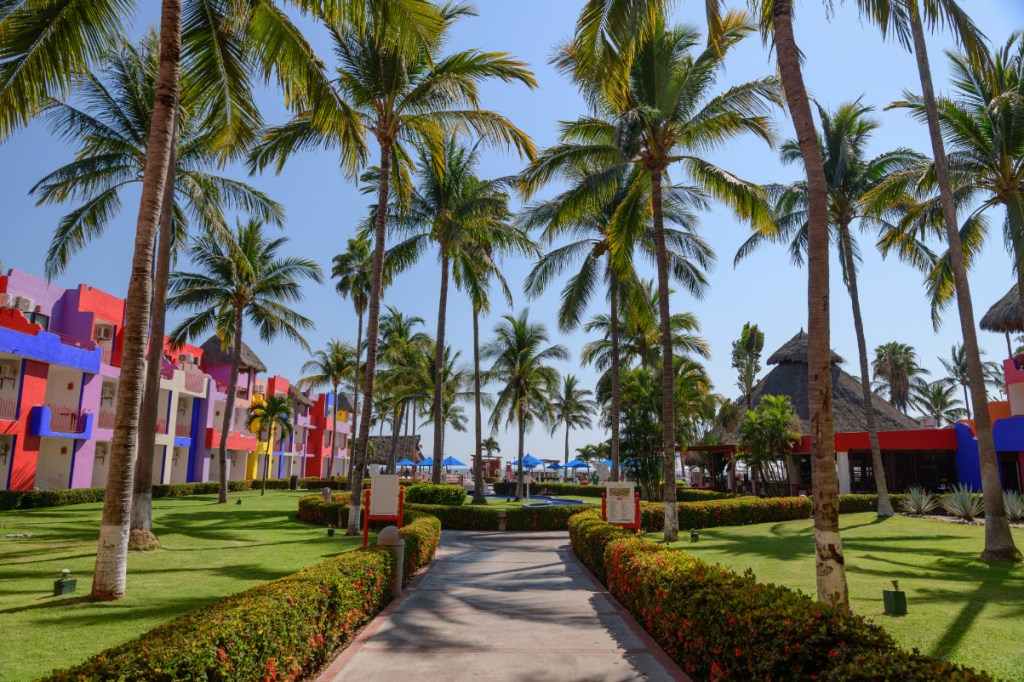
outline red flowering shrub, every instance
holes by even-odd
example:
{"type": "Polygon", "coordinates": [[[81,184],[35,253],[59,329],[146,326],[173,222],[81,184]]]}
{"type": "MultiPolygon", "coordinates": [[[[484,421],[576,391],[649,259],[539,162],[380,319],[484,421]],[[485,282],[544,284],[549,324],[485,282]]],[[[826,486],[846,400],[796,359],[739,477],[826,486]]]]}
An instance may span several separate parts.
{"type": "Polygon", "coordinates": [[[566,530],[569,519],[576,515],[595,508],[590,505],[556,505],[554,506],[532,507],[523,507],[507,510],[506,517],[506,529],[510,531],[543,531],[566,530]]]}
{"type": "Polygon", "coordinates": [[[676,486],[677,502],[691,502],[708,501],[726,499],[732,499],[740,497],[740,493],[726,492],[711,490],[695,489],[678,486],[676,486]]]}
{"type": "MultiPolygon", "coordinates": [[[[733,526],[811,518],[813,507],[812,499],[804,497],[762,498],[748,496],[702,502],[683,502],[678,504],[680,529],[697,529],[721,526],[733,526]]],[[[660,502],[647,502],[641,504],[641,524],[644,531],[656,531],[664,528],[664,505],[660,502]]]]}
{"type": "Polygon", "coordinates": [[[299,500],[297,518],[301,521],[321,525],[333,524],[337,527],[346,526],[348,518],[348,506],[351,502],[351,493],[347,492],[332,493],[332,502],[327,502],[319,495],[312,495],[303,497],[299,500]]]}
{"type": "Polygon", "coordinates": [[[404,552],[404,582],[408,582],[417,572],[428,564],[433,558],[440,540],[441,522],[435,517],[423,512],[407,509],[404,513],[404,524],[398,531],[405,543],[404,552]]]}
{"type": "Polygon", "coordinates": [[[154,629],[133,640],[107,650],[71,668],[54,672],[46,680],[61,682],[93,680],[171,681],[176,680],[294,680],[315,672],[341,648],[349,643],[357,630],[379,612],[389,600],[394,564],[393,554],[386,549],[373,547],[348,552],[283,578],[253,588],[201,608],[154,629]]]}

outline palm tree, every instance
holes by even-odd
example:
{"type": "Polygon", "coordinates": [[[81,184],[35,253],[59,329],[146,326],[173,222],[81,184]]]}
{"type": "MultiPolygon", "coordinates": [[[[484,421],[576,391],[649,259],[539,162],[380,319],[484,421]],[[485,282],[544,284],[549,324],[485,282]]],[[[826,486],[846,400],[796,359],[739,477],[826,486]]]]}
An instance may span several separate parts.
{"type": "MultiPolygon", "coordinates": [[[[868,159],[865,148],[878,125],[869,115],[873,108],[856,101],[841,104],[834,112],[818,106],[822,129],[819,140],[827,181],[829,226],[836,234],[841,267],[851,302],[858,350],[862,395],[878,497],[878,515],[891,516],[895,513],[888,497],[871,393],[867,348],[857,280],[858,251],[850,227],[856,220],[862,228],[880,225],[865,198],[889,178],[919,164],[923,156],[906,149],[898,149],[868,159]]],[[[804,179],[788,185],[770,185],[767,189],[774,200],[777,226],[770,233],[756,232],[739,248],[736,263],[765,241],[779,241],[788,244],[792,262],[802,266],[807,243],[808,187],[804,179]]],[[[801,160],[798,142],[790,140],[781,146],[780,158],[787,165],[801,160]]]]}
{"type": "MultiPolygon", "coordinates": [[[[75,254],[104,233],[119,212],[125,188],[142,182],[159,56],[158,37],[150,32],[136,45],[121,41],[105,60],[103,74],[84,73],[77,90],[84,106],[55,101],[44,112],[52,132],[79,147],[74,160],[44,177],[31,190],[42,204],[62,203],[74,198],[80,204],[61,220],[54,232],[44,267],[48,279],[61,275],[75,254]]],[[[225,224],[224,209],[240,210],[266,221],[282,225],[284,208],[251,186],[209,172],[217,163],[218,152],[208,104],[197,99],[194,89],[185,89],[178,104],[176,140],[165,190],[170,193],[162,206],[152,301],[150,338],[164,338],[166,291],[172,251],[184,247],[184,234],[191,222],[205,229],[221,229],[225,224]]],[[[131,548],[147,549],[158,545],[152,530],[151,495],[162,343],[150,344],[139,430],[131,520],[131,548]]]]}
{"type": "Polygon", "coordinates": [[[253,433],[261,433],[266,429],[268,433],[266,460],[262,476],[262,483],[261,496],[265,495],[267,479],[272,462],[276,434],[282,440],[291,434],[293,429],[292,420],[293,415],[291,399],[288,395],[271,395],[253,404],[250,408],[246,421],[246,428],[253,433]],[[279,428],[279,433],[275,434],[275,426],[279,428]]]}
{"type": "MultiPolygon", "coordinates": [[[[665,211],[662,181],[669,166],[676,162],[683,167],[693,198],[711,196],[728,204],[740,217],[757,221],[770,221],[761,190],[696,155],[750,132],[770,141],[769,104],[778,100],[778,86],[772,77],[736,86],[712,96],[726,53],[751,31],[741,13],[730,12],[722,20],[722,29],[707,48],[694,56],[690,51],[701,41],[696,30],[687,27],[667,28],[663,14],[654,18],[648,35],[618,53],[628,52],[628,87],[609,89],[600,70],[579,62],[579,52],[570,46],[556,59],[564,71],[572,75],[597,114],[562,126],[565,142],[551,153],[552,163],[532,167],[521,182],[527,192],[547,182],[566,157],[609,167],[607,173],[624,172],[631,165],[643,169],[637,176],[650,185],[664,357],[671,357],[668,244],[664,227],[665,211]],[[614,145],[603,144],[604,140],[616,140],[614,145]],[[615,159],[627,159],[620,165],[615,159]]],[[[675,437],[671,413],[673,389],[672,363],[663,363],[663,410],[662,449],[665,477],[665,540],[675,540],[679,534],[675,499],[675,437]]],[[[586,15],[581,15],[575,43],[587,40],[581,31],[586,15]]],[[[615,188],[606,182],[604,187],[605,197],[615,188]]]]}
{"type": "Polygon", "coordinates": [[[964,408],[964,404],[955,395],[956,385],[946,380],[927,382],[919,379],[910,386],[910,401],[913,407],[920,411],[925,416],[934,418],[936,428],[941,427],[945,424],[953,424],[968,415],[964,408]]]}
{"type": "MultiPolygon", "coordinates": [[[[969,384],[969,374],[966,353],[962,344],[952,344],[949,359],[939,357],[939,361],[948,375],[945,380],[951,385],[963,387],[964,399],[962,405],[965,410],[967,419],[971,419],[971,411],[968,388],[969,384]]],[[[988,376],[986,373],[986,381],[988,376]]]]}
{"type": "MultiPolygon", "coordinates": [[[[459,403],[474,397],[474,393],[470,387],[473,380],[469,368],[459,362],[462,353],[455,350],[448,344],[441,354],[441,367],[435,367],[437,352],[431,352],[424,355],[425,363],[423,375],[423,384],[429,383],[432,390],[439,375],[442,392],[440,415],[436,410],[434,401],[430,400],[426,413],[428,420],[423,425],[440,423],[442,434],[448,425],[460,432],[466,432],[466,420],[465,411],[459,403]]],[[[439,457],[434,454],[434,469],[439,472],[441,466],[439,457]]],[[[441,446],[443,453],[444,441],[442,437],[441,446]]]]}
{"type": "Polygon", "coordinates": [[[752,400],[752,394],[757,375],[761,371],[760,359],[764,343],[764,334],[759,329],[757,324],[744,323],[740,338],[732,343],[732,367],[738,371],[737,385],[744,394],[748,411],[753,409],[752,400]]]}
{"type": "MultiPolygon", "coordinates": [[[[536,86],[532,74],[508,54],[467,50],[442,57],[439,53],[455,20],[471,13],[470,6],[450,4],[435,9],[439,17],[438,30],[426,38],[416,51],[400,50],[392,36],[394,22],[387,21],[388,11],[367,14],[364,31],[348,34],[333,26],[328,27],[339,62],[336,79],[320,92],[303,111],[286,124],[268,129],[261,144],[254,149],[249,165],[256,170],[275,162],[278,172],[294,151],[319,147],[340,150],[344,171],[354,177],[366,159],[365,136],[374,135],[380,151],[378,192],[374,232],[374,259],[368,303],[367,348],[362,414],[353,461],[357,478],[361,478],[373,399],[388,208],[392,181],[406,183],[409,172],[408,142],[438,149],[447,135],[472,132],[485,141],[513,146],[521,153],[531,157],[535,149],[527,136],[498,113],[479,109],[478,82],[493,78],[536,86]]],[[[397,10],[405,8],[396,3],[381,3],[381,7],[397,10]]],[[[353,513],[358,517],[359,495],[353,498],[353,513]]]]}
{"type": "Polygon", "coordinates": [[[551,398],[558,388],[559,374],[548,362],[568,359],[568,351],[561,344],[544,347],[549,340],[544,324],[529,322],[527,308],[516,317],[505,314],[494,328],[495,337],[481,347],[481,357],[493,360],[492,368],[486,373],[486,381],[500,385],[490,422],[495,432],[504,420],[505,425],[515,423],[518,431],[518,450],[516,500],[522,500],[522,488],[524,445],[525,432],[537,422],[549,424],[555,416],[551,398]]]}
{"type": "Polygon", "coordinates": [[[910,386],[918,376],[929,374],[929,371],[918,364],[918,359],[915,349],[907,344],[893,341],[878,346],[875,350],[875,356],[872,362],[873,375],[877,385],[888,393],[889,402],[906,415],[909,402],[910,386]]]}
{"type": "Polygon", "coordinates": [[[974,312],[960,232],[950,167],[946,154],[925,38],[925,24],[930,29],[949,27],[972,60],[982,64],[985,60],[984,38],[971,19],[955,0],[858,0],[862,15],[878,26],[885,37],[891,31],[903,47],[914,52],[922,87],[921,103],[927,123],[935,164],[935,177],[938,188],[962,333],[968,364],[981,471],[986,521],[983,559],[1017,561],[1021,556],[1015,545],[1005,514],[999,468],[986,396],[984,373],[976,332],[974,312]]]}
{"type": "MultiPolygon", "coordinates": [[[[286,14],[271,2],[211,4],[193,0],[161,0],[160,59],[156,79],[129,284],[127,289],[121,371],[116,404],[116,418],[92,596],[103,601],[124,598],[130,508],[133,494],[134,453],[144,381],[144,353],[151,309],[154,243],[164,201],[169,169],[173,167],[174,132],[179,89],[193,88],[209,100],[217,137],[225,150],[252,141],[259,126],[259,113],[251,93],[252,69],[258,65],[268,79],[274,73],[298,109],[322,79],[321,64],[286,14]],[[183,62],[189,66],[186,80],[179,79],[183,62]]],[[[124,35],[135,4],[131,1],[82,3],[75,0],[31,0],[6,8],[0,16],[0,50],[4,55],[0,68],[0,142],[55,100],[64,99],[90,67],[101,61],[116,36],[124,35]]],[[[351,8],[356,2],[331,3],[327,11],[341,24],[363,15],[351,8]]],[[[321,3],[303,3],[317,14],[321,3]]]]}
{"type": "MultiPolygon", "coordinates": [[[[337,279],[336,288],[337,293],[344,298],[351,300],[358,319],[356,347],[356,369],[353,374],[353,433],[358,433],[360,369],[362,365],[363,335],[363,320],[367,308],[372,279],[373,255],[369,239],[360,235],[347,241],[346,251],[333,257],[332,278],[337,279]]],[[[382,278],[382,289],[390,284],[387,277],[382,278]]]]}
{"type": "Polygon", "coordinates": [[[492,457],[494,452],[501,452],[500,444],[494,436],[490,436],[480,442],[484,450],[486,450],[488,457],[492,457]]]}
{"type": "Polygon", "coordinates": [[[764,489],[774,496],[783,494],[782,484],[787,480],[785,462],[793,442],[801,438],[800,423],[788,396],[764,395],[754,411],[748,410],[739,427],[740,444],[743,449],[743,458],[764,489]]]}
{"type": "Polygon", "coordinates": [[[591,416],[596,408],[596,402],[590,398],[594,393],[589,390],[580,388],[578,378],[571,374],[566,374],[562,379],[561,388],[553,398],[552,404],[555,415],[551,425],[551,435],[554,436],[557,429],[564,425],[565,433],[564,464],[568,464],[570,451],[569,442],[570,430],[574,428],[591,428],[591,416]]]}
{"type": "Polygon", "coordinates": [[[352,345],[346,342],[331,339],[325,349],[315,351],[310,359],[299,370],[304,376],[298,380],[297,385],[303,389],[317,389],[328,386],[332,389],[332,404],[334,411],[332,422],[332,446],[326,474],[327,480],[332,477],[334,460],[338,452],[338,421],[339,391],[342,385],[356,380],[357,372],[357,351],[352,345]]]}
{"type": "Polygon", "coordinates": [[[232,360],[219,446],[220,503],[227,503],[227,441],[234,412],[244,324],[246,318],[255,326],[262,341],[270,342],[282,335],[309,351],[300,330],[314,327],[311,321],[293,310],[290,305],[302,300],[300,281],[306,279],[319,283],[322,278],[320,267],[313,260],[279,255],[288,238],[267,239],[258,220],[239,224],[236,229],[209,233],[196,239],[189,250],[189,257],[198,272],[175,272],[170,276],[168,306],[169,310],[185,310],[192,313],[170,333],[175,342],[197,340],[213,330],[225,349],[230,345],[232,360]]]}

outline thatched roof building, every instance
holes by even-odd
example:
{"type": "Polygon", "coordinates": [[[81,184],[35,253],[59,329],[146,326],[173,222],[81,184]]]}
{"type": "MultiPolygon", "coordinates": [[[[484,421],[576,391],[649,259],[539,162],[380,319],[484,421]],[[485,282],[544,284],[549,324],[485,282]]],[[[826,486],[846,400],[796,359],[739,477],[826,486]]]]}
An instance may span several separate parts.
{"type": "Polygon", "coordinates": [[[1007,333],[1017,333],[1024,332],[1024,324],[1022,324],[1022,312],[1016,284],[1006,294],[987,311],[980,321],[980,327],[984,330],[1007,333]]]}
{"type": "MultiPolygon", "coordinates": [[[[420,435],[413,436],[399,436],[397,447],[397,460],[406,459],[416,462],[423,460],[420,444],[420,435]]],[[[383,436],[371,436],[369,440],[373,450],[372,456],[369,463],[386,464],[390,462],[391,449],[393,438],[390,434],[383,436]]]]}
{"type": "MultiPolygon", "coordinates": [[[[204,351],[203,360],[206,365],[230,365],[232,361],[230,346],[227,350],[222,347],[220,339],[215,336],[211,336],[199,348],[204,351]]],[[[252,369],[259,373],[266,372],[267,368],[257,355],[243,341],[241,348],[240,369],[252,369]]]]}
{"type": "Polygon", "coordinates": [[[351,399],[347,393],[342,392],[339,396],[339,401],[338,399],[340,409],[349,413],[353,412],[353,405],[351,399]]]}
{"type": "Polygon", "coordinates": [[[294,385],[289,385],[289,396],[296,405],[308,408],[313,406],[314,402],[294,385]]]}
{"type": "MultiPolygon", "coordinates": [[[[808,342],[806,333],[802,330],[768,358],[767,363],[775,367],[754,386],[752,399],[755,408],[763,395],[785,395],[789,397],[800,420],[802,434],[810,435],[807,352],[808,342]]],[[[867,428],[860,380],[841,369],[842,358],[832,352],[832,367],[834,428],[836,433],[853,432],[864,432],[867,428]]],[[[891,431],[915,429],[919,428],[917,422],[901,412],[881,397],[873,395],[872,400],[875,410],[876,426],[879,431],[891,431]]],[[[725,435],[724,442],[735,443],[739,439],[734,431],[725,435]]],[[[739,402],[745,408],[745,398],[740,398],[739,402]]]]}

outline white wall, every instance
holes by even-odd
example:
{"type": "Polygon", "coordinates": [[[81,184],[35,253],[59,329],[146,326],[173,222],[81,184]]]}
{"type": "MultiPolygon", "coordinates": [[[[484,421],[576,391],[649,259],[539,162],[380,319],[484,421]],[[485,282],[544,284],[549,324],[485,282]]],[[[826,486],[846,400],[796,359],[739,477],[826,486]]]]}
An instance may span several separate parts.
{"type": "Polygon", "coordinates": [[[72,456],[74,441],[69,438],[40,438],[41,442],[36,472],[35,487],[39,489],[58,489],[67,488],[69,484],[72,456]]]}
{"type": "Polygon", "coordinates": [[[169,469],[169,484],[187,483],[189,453],[187,447],[173,447],[174,453],[171,460],[171,465],[169,469]],[[177,461],[174,460],[175,456],[177,461]]]}
{"type": "Polygon", "coordinates": [[[105,487],[107,479],[110,457],[110,443],[106,441],[100,441],[96,443],[96,454],[94,458],[91,487],[105,487]]]}
{"type": "Polygon", "coordinates": [[[83,371],[49,364],[45,398],[46,403],[78,408],[81,394],[83,371]]]}

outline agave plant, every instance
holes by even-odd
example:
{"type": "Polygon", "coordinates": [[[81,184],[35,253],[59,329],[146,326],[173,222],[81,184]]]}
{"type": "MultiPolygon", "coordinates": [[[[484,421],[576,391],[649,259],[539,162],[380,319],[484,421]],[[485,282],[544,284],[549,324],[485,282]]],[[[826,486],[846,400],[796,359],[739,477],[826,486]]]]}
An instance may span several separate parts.
{"type": "Polygon", "coordinates": [[[908,514],[922,516],[929,513],[939,506],[939,501],[922,487],[915,486],[908,489],[904,498],[900,504],[901,510],[908,514]]]}
{"type": "Polygon", "coordinates": [[[1024,496],[1021,492],[1013,490],[1004,490],[1003,495],[1004,507],[1007,518],[1011,523],[1019,523],[1024,522],[1024,496]]]}
{"type": "Polygon", "coordinates": [[[952,491],[940,498],[940,503],[943,508],[950,515],[968,522],[973,521],[976,517],[981,515],[983,510],[983,501],[981,496],[976,494],[970,486],[959,484],[952,491]]]}

